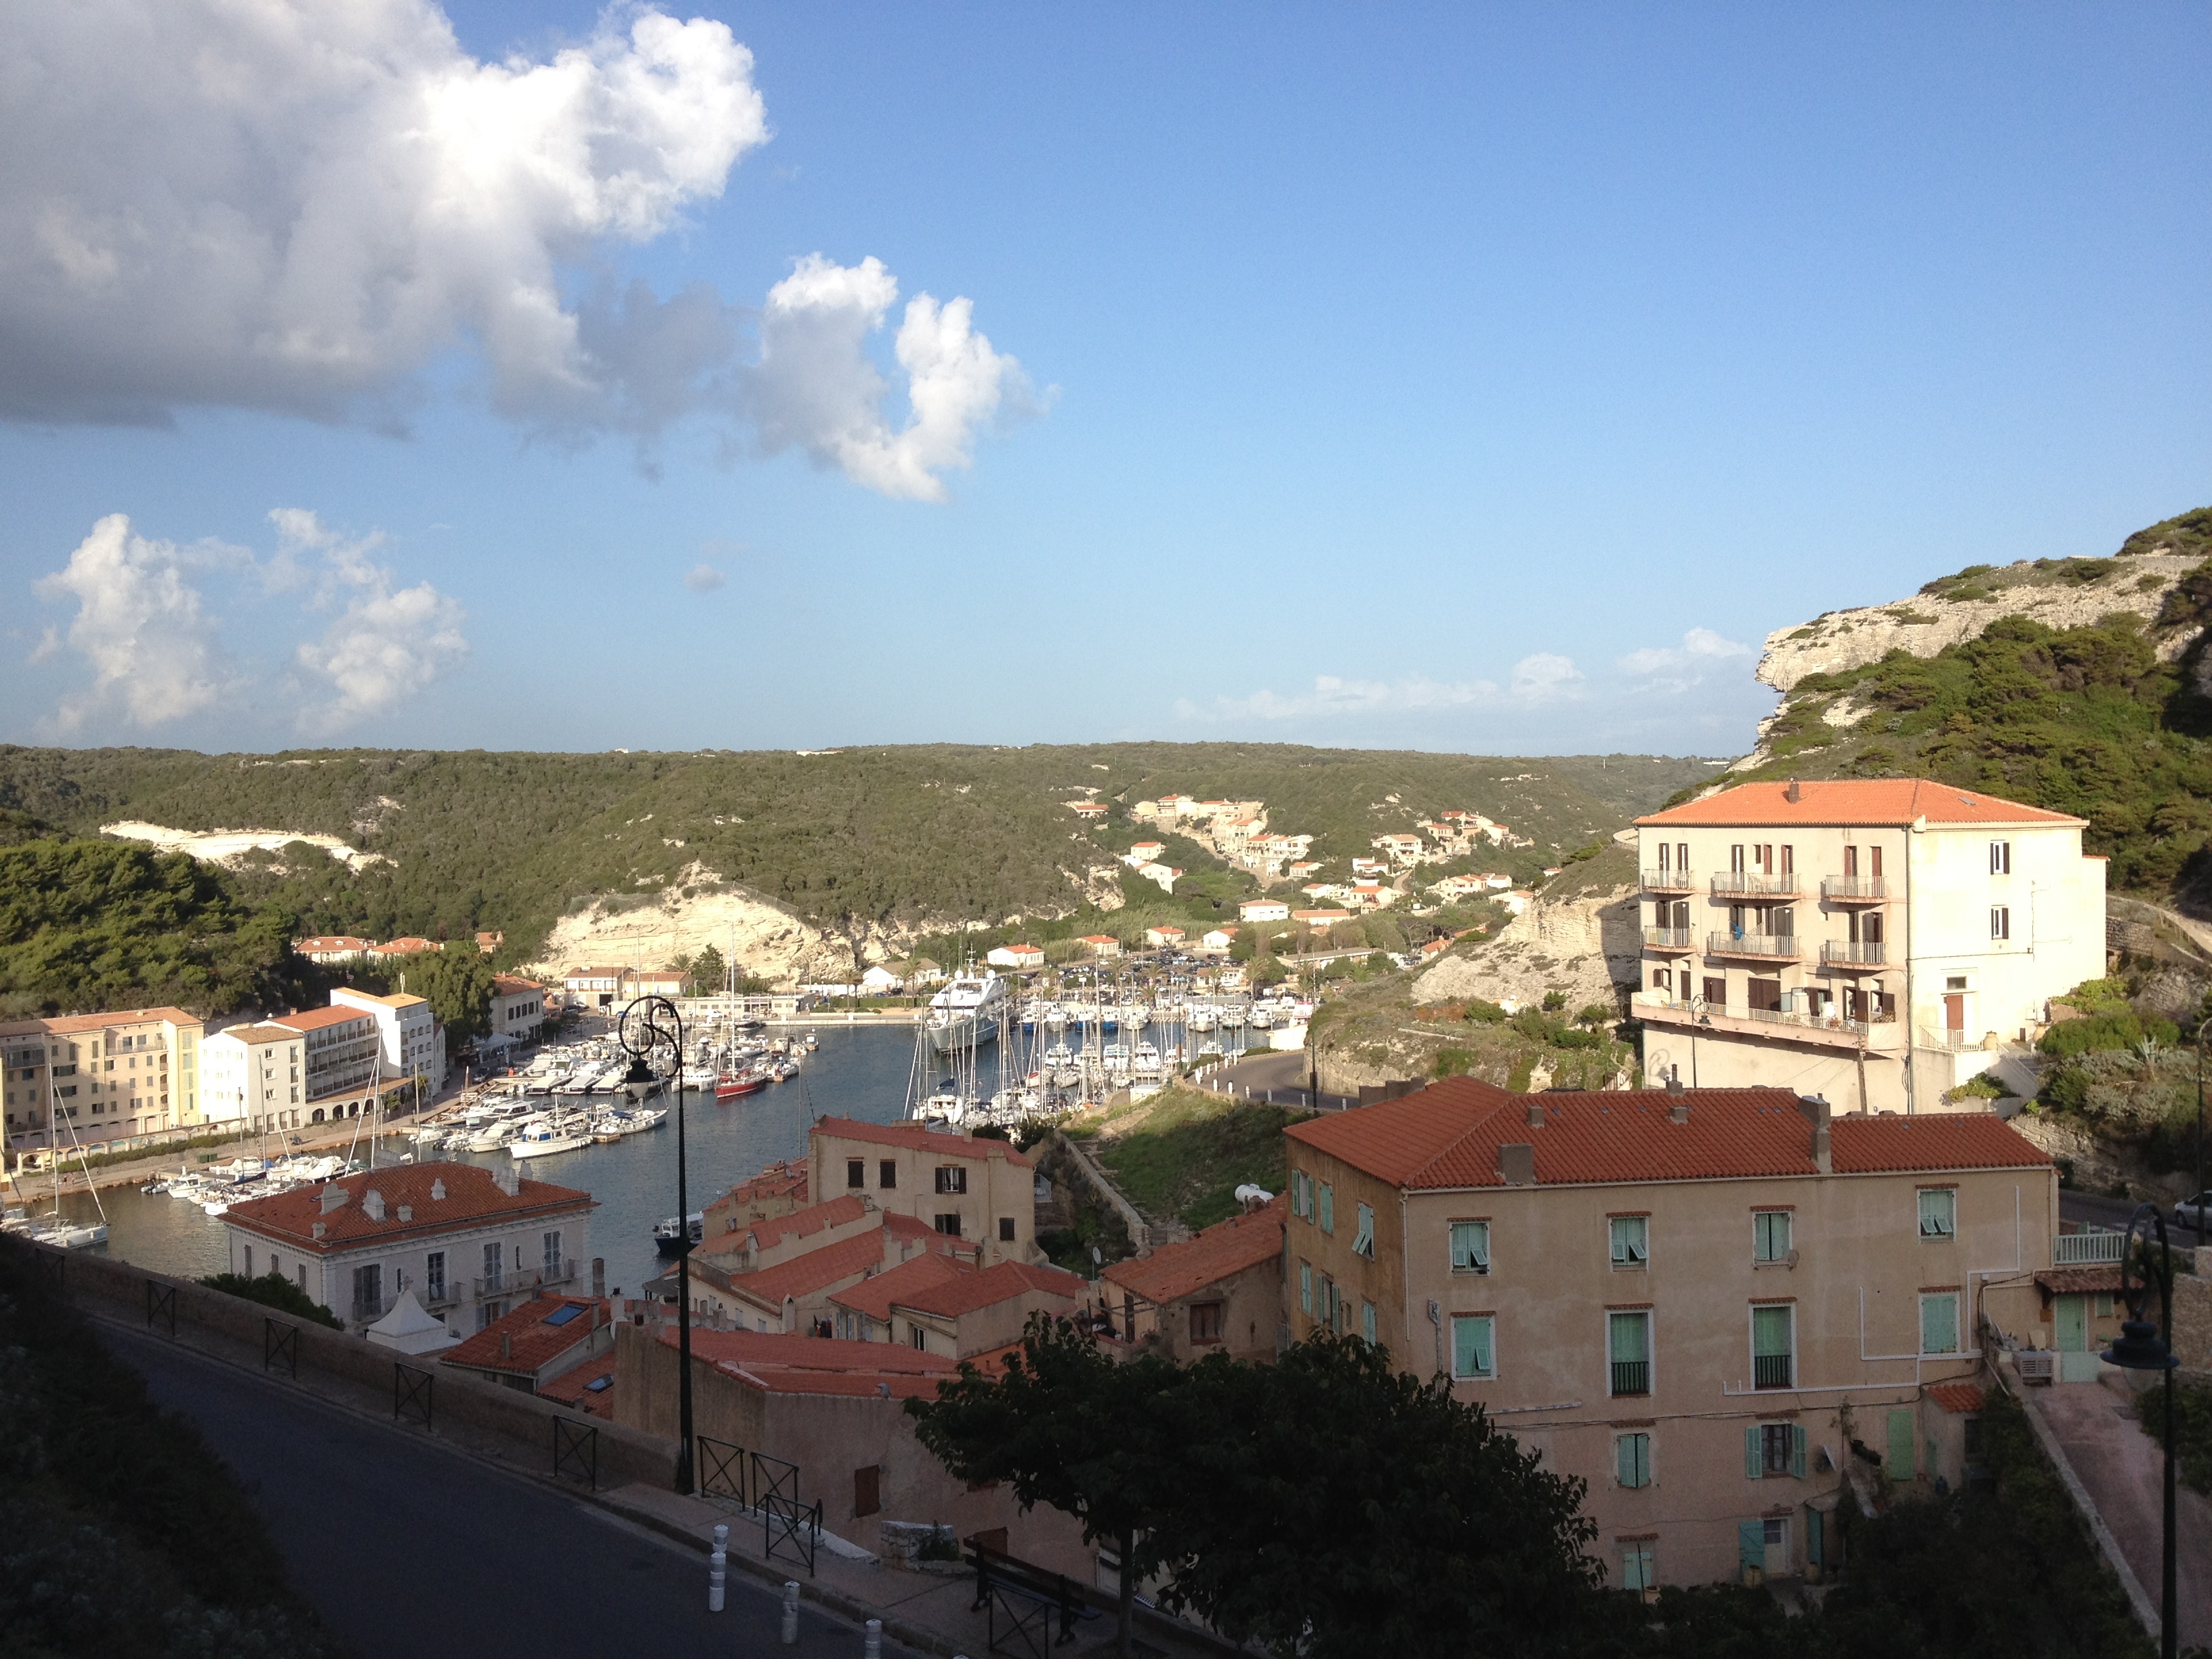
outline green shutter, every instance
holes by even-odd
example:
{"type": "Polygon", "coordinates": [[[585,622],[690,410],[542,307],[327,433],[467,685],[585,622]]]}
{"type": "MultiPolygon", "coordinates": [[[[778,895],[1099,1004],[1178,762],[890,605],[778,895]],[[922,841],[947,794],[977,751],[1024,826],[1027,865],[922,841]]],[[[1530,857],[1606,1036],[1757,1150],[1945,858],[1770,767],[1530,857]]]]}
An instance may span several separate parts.
{"type": "Polygon", "coordinates": [[[1922,1346],[1923,1354],[1953,1353],[1959,1352],[1958,1299],[1954,1294],[1924,1295],[1921,1300],[1922,1346]]]}
{"type": "Polygon", "coordinates": [[[1807,1549],[1808,1563],[1815,1566],[1825,1566],[1825,1517],[1822,1511],[1809,1508],[1807,1512],[1807,1549]]]}
{"type": "Polygon", "coordinates": [[[1808,1436],[1803,1425],[1793,1425],[1791,1428],[1791,1475],[1802,1480],[1807,1474],[1808,1436]]]}
{"type": "Polygon", "coordinates": [[[1785,1305],[1755,1307],[1753,1315],[1754,1356],[1770,1358],[1787,1357],[1791,1352],[1792,1310],[1785,1305]]]}
{"type": "Polygon", "coordinates": [[[1910,1409],[1891,1409],[1887,1416],[1887,1454],[1885,1462],[1885,1471],[1893,1480],[1911,1480],[1914,1473],[1914,1412],[1910,1409]]]}
{"type": "Polygon", "coordinates": [[[1765,1559],[1765,1528],[1763,1520],[1739,1522],[1739,1544],[1740,1563],[1744,1568],[1763,1569],[1765,1559]]]}
{"type": "Polygon", "coordinates": [[[1331,1183],[1319,1183],[1319,1225],[1324,1232],[1334,1233],[1334,1206],[1333,1187],[1331,1183]]]}
{"type": "Polygon", "coordinates": [[[1634,1447],[1635,1436],[1623,1435],[1617,1437],[1616,1443],[1617,1462],[1617,1480],[1623,1487],[1633,1487],[1638,1484],[1635,1477],[1636,1459],[1634,1447]]]}
{"type": "Polygon", "coordinates": [[[1646,1338],[1648,1328],[1646,1316],[1640,1312],[1612,1314],[1609,1320],[1610,1359],[1617,1363],[1640,1361],[1649,1358],[1646,1338]]]}
{"type": "Polygon", "coordinates": [[[1746,1474],[1747,1479],[1756,1480],[1762,1479],[1763,1474],[1759,1425],[1747,1425],[1745,1431],[1746,1474]]]}

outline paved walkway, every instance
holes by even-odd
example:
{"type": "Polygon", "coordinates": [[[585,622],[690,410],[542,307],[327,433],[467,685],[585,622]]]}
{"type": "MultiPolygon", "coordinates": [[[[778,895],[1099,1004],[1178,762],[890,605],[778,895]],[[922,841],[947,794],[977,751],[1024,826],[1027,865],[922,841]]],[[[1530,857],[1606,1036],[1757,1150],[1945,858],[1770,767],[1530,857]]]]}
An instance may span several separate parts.
{"type": "MultiPolygon", "coordinates": [[[[2134,1419],[2137,1408],[2154,1413],[2161,1409],[2156,1389],[2136,1399],[2117,1373],[2109,1373],[2099,1382],[2034,1389],[2032,1398],[2155,1608],[2160,1601],[2163,1450],[2134,1419]]],[[[2182,1486],[2177,1507],[2177,1582],[2180,1649],[2212,1642],[2212,1500],[2182,1486]]]]}

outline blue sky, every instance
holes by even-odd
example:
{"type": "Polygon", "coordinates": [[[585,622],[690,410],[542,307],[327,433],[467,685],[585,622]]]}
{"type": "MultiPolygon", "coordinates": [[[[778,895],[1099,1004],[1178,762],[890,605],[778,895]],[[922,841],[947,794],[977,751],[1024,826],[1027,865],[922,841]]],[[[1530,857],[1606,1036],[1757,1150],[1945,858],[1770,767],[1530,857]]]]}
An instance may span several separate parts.
{"type": "Polygon", "coordinates": [[[0,578],[9,594],[0,740],[264,748],[309,743],[578,749],[1231,737],[1496,752],[1741,752],[1771,699],[1750,677],[1763,635],[1828,609],[1896,598],[1965,563],[2107,552],[2140,525],[2211,500],[2209,16],[2201,7],[1167,8],[669,7],[727,27],[673,36],[663,76],[708,112],[660,126],[635,89],[641,11],[453,3],[449,43],[422,0],[303,5],[297,38],[241,40],[214,7],[177,0],[159,27],[235,72],[217,93],[104,47],[154,0],[97,0],[33,13],[26,56],[52,71],[38,97],[1,98],[0,578]],[[525,143],[508,104],[423,169],[408,99],[457,75],[488,83],[561,62],[579,101],[525,143]],[[972,301],[972,328],[933,309],[916,325],[951,364],[916,433],[894,340],[921,294],[972,301]],[[329,96],[287,98],[325,31],[368,68],[329,96]],[[593,335],[609,296],[643,282],[660,332],[593,335]],[[300,343],[355,287],[371,293],[341,351],[300,343]],[[578,317],[587,353],[561,361],[529,330],[578,317]],[[573,178],[538,165],[581,132],[573,178]],[[537,271],[553,310],[516,305],[537,271]]]}

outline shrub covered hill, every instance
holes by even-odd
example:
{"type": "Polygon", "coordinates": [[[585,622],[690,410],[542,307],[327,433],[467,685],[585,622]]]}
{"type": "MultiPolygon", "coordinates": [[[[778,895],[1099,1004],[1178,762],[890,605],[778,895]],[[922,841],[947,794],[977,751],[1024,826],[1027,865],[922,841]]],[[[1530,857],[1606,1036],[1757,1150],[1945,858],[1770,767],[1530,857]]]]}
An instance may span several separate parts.
{"type": "Polygon", "coordinates": [[[184,750],[0,748],[0,808],[82,838],[124,819],[195,831],[250,828],[332,836],[376,858],[343,862],[307,845],[246,856],[228,877],[244,902],[283,910],[302,932],[459,938],[496,928],[525,959],[562,915],[611,895],[654,896],[688,887],[736,886],[831,931],[864,923],[907,933],[1076,911],[1099,890],[1097,872],[1137,835],[1127,805],[1163,793],[1265,799],[1275,828],[1316,835],[1316,856],[1339,861],[1367,852],[1371,837],[1455,806],[1483,812],[1534,840],[1524,863],[1579,845],[1713,769],[1693,761],[1620,756],[1537,760],[1246,744],[1130,744],[1092,746],[854,748],[838,752],[515,753],[336,750],[215,757],[184,750]],[[1066,805],[1087,795],[1118,805],[1113,821],[1086,830],[1066,805]]]}

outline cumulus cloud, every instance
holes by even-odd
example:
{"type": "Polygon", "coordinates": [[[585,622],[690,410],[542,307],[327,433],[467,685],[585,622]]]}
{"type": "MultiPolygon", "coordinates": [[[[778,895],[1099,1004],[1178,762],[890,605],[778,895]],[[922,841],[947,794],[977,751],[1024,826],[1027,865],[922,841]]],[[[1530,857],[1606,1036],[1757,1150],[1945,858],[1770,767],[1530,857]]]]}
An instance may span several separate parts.
{"type": "MultiPolygon", "coordinates": [[[[40,580],[36,591],[49,600],[77,602],[77,614],[68,628],[65,644],[92,665],[92,684],[64,698],[56,713],[63,732],[74,733],[95,717],[112,716],[148,728],[204,710],[221,698],[232,677],[200,592],[186,578],[185,556],[175,544],[136,535],[127,515],[115,513],[99,520],[62,570],[40,580]]],[[[32,656],[33,663],[52,655],[61,641],[51,628],[32,656]]]]}
{"type": "Polygon", "coordinates": [[[693,568],[684,578],[684,586],[692,592],[702,594],[715,591],[725,586],[726,578],[720,571],[710,564],[702,562],[693,568]]]}
{"type": "Polygon", "coordinates": [[[1750,646],[1729,640],[1712,629],[1695,626],[1686,632],[1680,647],[1645,647],[1625,654],[1616,663],[1620,672],[1632,678],[1650,682],[1654,689],[1680,691],[1700,684],[1712,674],[1724,668],[1733,671],[1741,660],[1754,654],[1750,646]]]}
{"type": "Polygon", "coordinates": [[[297,667],[331,692],[325,699],[303,706],[297,718],[301,731],[327,736],[394,708],[432,684],[441,672],[467,654],[461,605],[427,581],[395,590],[392,572],[368,556],[383,540],[380,533],[351,541],[323,526],[314,514],[299,509],[279,509],[270,514],[286,541],[319,554],[324,564],[319,605],[343,607],[319,640],[300,644],[294,655],[297,667]]]}
{"type": "Polygon", "coordinates": [[[1336,716],[1358,717],[1480,708],[1534,707],[1575,696],[1583,678],[1571,659],[1551,653],[1534,653],[1516,663],[1505,688],[1489,679],[1446,683],[1419,675],[1388,682],[1318,676],[1309,691],[1285,696],[1265,689],[1244,697],[1217,697],[1209,707],[1179,699],[1176,712],[1183,719],[1284,720],[1336,716]]]}
{"type": "Polygon", "coordinates": [[[645,282],[617,283],[605,262],[614,247],[650,242],[722,191],[732,167],[769,136],[751,55],[723,23],[636,7],[610,10],[590,39],[538,61],[471,58],[434,0],[76,0],[18,9],[0,71],[0,417],[37,422],[162,422],[180,407],[222,405],[391,423],[423,394],[423,371],[449,352],[474,356],[492,408],[534,430],[580,440],[609,430],[648,438],[694,412],[735,428],[730,447],[798,448],[867,487],[902,499],[941,500],[941,472],[969,465],[974,433],[1020,396],[1019,366],[974,329],[969,301],[918,295],[908,304],[891,347],[902,383],[894,389],[866,350],[897,297],[897,283],[875,258],[848,268],[812,254],[769,294],[748,356],[749,312],[700,283],[662,300],[645,282]],[[903,425],[884,412],[896,390],[905,393],[903,425]]]}

